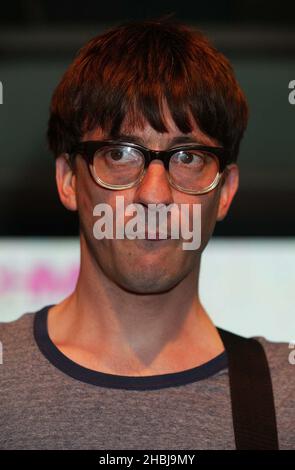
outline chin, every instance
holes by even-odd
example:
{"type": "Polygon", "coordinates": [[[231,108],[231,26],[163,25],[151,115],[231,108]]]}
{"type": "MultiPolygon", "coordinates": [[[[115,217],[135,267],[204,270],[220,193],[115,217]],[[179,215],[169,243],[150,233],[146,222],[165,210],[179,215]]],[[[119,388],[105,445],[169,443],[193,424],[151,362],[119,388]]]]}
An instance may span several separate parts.
{"type": "Polygon", "coordinates": [[[185,277],[185,273],[179,273],[179,271],[174,275],[170,272],[168,273],[162,270],[158,266],[154,269],[146,269],[142,266],[140,270],[129,272],[120,273],[120,276],[117,282],[121,287],[130,292],[138,294],[150,294],[165,293],[172,289],[185,277]]]}

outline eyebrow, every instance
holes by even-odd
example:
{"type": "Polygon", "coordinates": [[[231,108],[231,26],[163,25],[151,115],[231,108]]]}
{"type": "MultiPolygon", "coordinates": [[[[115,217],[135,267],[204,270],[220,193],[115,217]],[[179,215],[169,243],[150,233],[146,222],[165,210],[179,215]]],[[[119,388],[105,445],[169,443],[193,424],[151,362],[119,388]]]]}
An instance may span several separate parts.
{"type": "MultiPolygon", "coordinates": [[[[191,136],[176,136],[169,141],[168,144],[169,147],[172,147],[178,144],[189,143],[202,144],[202,142],[198,141],[195,137],[191,136]]],[[[124,134],[120,133],[120,134],[113,135],[112,138],[116,140],[120,140],[128,142],[131,142],[145,146],[145,142],[144,141],[141,137],[133,135],[124,134]]]]}

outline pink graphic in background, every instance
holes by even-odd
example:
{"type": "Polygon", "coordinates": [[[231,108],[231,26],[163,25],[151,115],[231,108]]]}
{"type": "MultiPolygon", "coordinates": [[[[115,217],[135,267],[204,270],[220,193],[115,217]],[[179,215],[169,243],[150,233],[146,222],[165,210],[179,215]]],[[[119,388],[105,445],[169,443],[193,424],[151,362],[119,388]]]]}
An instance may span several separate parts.
{"type": "Polygon", "coordinates": [[[1,269],[0,267],[0,294],[13,290],[15,287],[15,275],[12,270],[6,267],[2,267],[1,269]]]}
{"type": "Polygon", "coordinates": [[[61,273],[52,269],[45,265],[42,265],[35,268],[30,274],[27,278],[26,287],[32,294],[37,295],[41,293],[48,292],[67,292],[72,291],[74,287],[77,279],[78,273],[77,267],[73,267],[64,273],[61,273]]]}
{"type": "Polygon", "coordinates": [[[17,268],[0,267],[0,294],[5,294],[18,291],[24,291],[33,296],[37,296],[45,293],[69,293],[74,289],[78,276],[79,270],[79,266],[75,264],[63,271],[58,270],[55,268],[42,263],[33,267],[26,272],[18,271],[17,268]]]}

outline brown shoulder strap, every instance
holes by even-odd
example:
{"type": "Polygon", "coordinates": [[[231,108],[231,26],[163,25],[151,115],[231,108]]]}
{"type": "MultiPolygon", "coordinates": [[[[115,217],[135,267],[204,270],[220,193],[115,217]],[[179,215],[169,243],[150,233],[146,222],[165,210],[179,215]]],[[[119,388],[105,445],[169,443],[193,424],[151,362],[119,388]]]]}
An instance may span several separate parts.
{"type": "Polygon", "coordinates": [[[266,355],[263,347],[259,342],[253,338],[245,338],[225,330],[218,328],[223,343],[228,356],[229,366],[229,376],[231,396],[233,423],[235,435],[236,449],[241,450],[279,450],[273,391],[270,372],[266,355]]]}

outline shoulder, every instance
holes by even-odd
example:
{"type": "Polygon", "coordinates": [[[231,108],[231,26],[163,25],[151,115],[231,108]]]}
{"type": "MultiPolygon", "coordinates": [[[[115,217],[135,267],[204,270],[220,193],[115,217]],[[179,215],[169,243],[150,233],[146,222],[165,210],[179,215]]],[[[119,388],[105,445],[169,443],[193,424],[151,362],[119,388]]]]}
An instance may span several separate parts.
{"type": "Polygon", "coordinates": [[[295,410],[295,355],[294,350],[288,342],[277,342],[269,340],[262,336],[256,336],[251,338],[258,340],[264,349],[268,362],[271,375],[276,412],[280,446],[281,449],[289,449],[294,448],[295,444],[294,430],[295,410]]]}
{"type": "Polygon", "coordinates": [[[15,320],[7,322],[0,322],[0,342],[2,354],[2,361],[8,363],[14,362],[22,357],[22,355],[29,351],[31,346],[34,344],[33,327],[35,312],[30,312],[26,313],[23,313],[20,317],[15,320]]]}
{"type": "Polygon", "coordinates": [[[0,322],[0,340],[6,339],[8,341],[12,339],[17,335],[27,335],[31,330],[32,325],[34,316],[35,316],[35,312],[27,312],[29,313],[24,313],[18,318],[12,321],[6,322],[0,322]]]}
{"type": "Polygon", "coordinates": [[[288,342],[280,342],[272,341],[262,336],[255,336],[251,338],[258,340],[262,346],[266,354],[270,370],[273,377],[278,376],[285,382],[290,384],[290,386],[295,386],[295,366],[292,353],[293,349],[294,350],[288,342]]]}

